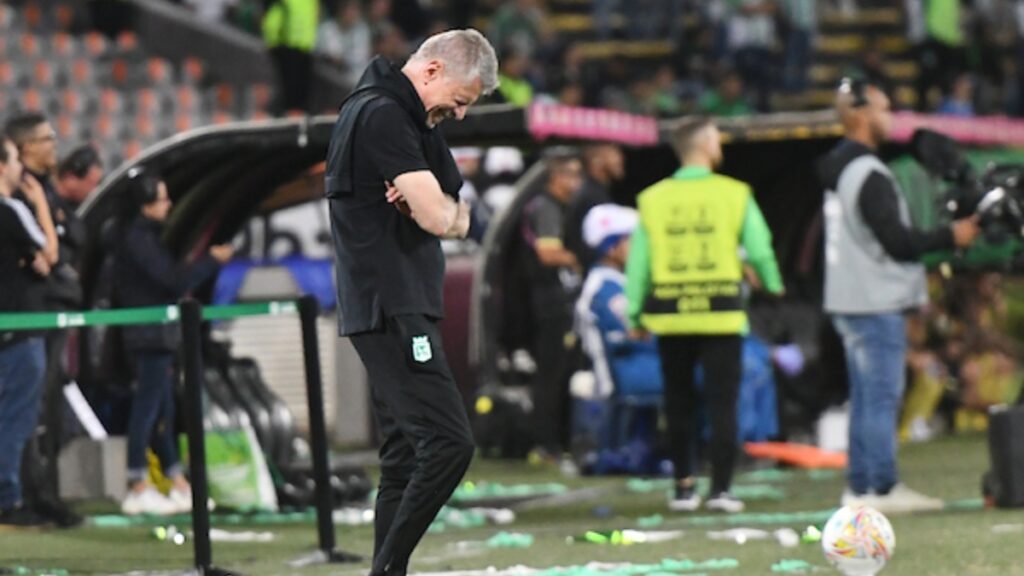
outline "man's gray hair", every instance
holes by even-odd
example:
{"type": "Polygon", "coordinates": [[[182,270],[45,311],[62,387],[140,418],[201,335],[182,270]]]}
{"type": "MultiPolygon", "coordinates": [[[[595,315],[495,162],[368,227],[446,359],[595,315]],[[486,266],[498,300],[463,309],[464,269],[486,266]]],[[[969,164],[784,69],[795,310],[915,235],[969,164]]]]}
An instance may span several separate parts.
{"type": "Polygon", "coordinates": [[[410,61],[440,60],[446,63],[446,72],[461,80],[469,82],[479,78],[481,82],[483,95],[490,94],[498,87],[498,65],[496,53],[489,41],[478,31],[474,29],[452,30],[436,34],[426,39],[414,54],[410,57],[410,61]]]}

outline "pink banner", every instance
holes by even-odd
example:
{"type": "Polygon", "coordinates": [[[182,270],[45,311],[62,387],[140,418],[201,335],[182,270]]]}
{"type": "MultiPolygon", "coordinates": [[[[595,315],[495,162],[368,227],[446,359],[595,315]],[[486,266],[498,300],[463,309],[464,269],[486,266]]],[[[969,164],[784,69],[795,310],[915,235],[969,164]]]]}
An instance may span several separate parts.
{"type": "Polygon", "coordinates": [[[553,137],[608,141],[640,146],[654,145],[658,143],[658,128],[656,120],[652,118],[607,110],[544,104],[532,104],[527,111],[527,122],[528,130],[535,139],[542,140],[553,137]]]}
{"type": "Polygon", "coordinates": [[[973,118],[963,118],[950,116],[926,115],[904,112],[894,114],[892,136],[892,141],[905,142],[910,140],[915,130],[919,128],[927,128],[944,134],[962,143],[1014,146],[1024,146],[1024,120],[996,116],[973,118]]]}

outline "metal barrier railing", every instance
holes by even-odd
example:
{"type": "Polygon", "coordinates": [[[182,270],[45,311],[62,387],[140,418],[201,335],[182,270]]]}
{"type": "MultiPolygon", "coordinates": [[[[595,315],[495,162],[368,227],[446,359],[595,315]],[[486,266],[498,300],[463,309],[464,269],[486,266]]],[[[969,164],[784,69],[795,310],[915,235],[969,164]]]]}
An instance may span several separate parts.
{"type": "Polygon", "coordinates": [[[189,450],[193,508],[192,513],[194,564],[200,574],[232,574],[213,566],[210,538],[210,523],[202,409],[203,360],[201,346],[201,328],[204,321],[233,319],[245,317],[291,314],[298,313],[301,326],[314,479],[319,551],[319,563],[334,563],[361,561],[360,557],[337,550],[332,514],[333,500],[329,479],[328,450],[324,412],[318,337],[316,327],[319,305],[315,298],[307,295],[296,301],[291,300],[204,307],[196,300],[188,298],[176,305],[156,307],[52,313],[18,313],[0,314],[0,330],[59,330],[83,327],[149,324],[180,322],[183,338],[184,407],[189,450]]]}

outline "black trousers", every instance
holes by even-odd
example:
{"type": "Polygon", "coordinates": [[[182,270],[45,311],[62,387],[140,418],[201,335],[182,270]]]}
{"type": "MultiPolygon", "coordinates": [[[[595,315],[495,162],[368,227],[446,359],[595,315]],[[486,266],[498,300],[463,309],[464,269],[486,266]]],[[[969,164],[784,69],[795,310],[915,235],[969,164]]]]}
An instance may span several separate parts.
{"type": "Polygon", "coordinates": [[[731,484],[737,449],[737,423],[736,408],[742,371],[742,338],[738,335],[719,336],[659,336],[658,344],[664,378],[664,405],[669,437],[669,447],[674,466],[676,479],[690,478],[695,474],[697,465],[698,423],[698,403],[700,399],[695,386],[695,370],[698,363],[702,366],[704,374],[704,393],[711,423],[710,459],[712,468],[712,494],[728,490],[731,484]]]}
{"type": "Polygon", "coordinates": [[[535,318],[535,335],[532,353],[536,364],[536,371],[532,381],[533,428],[537,445],[553,455],[560,455],[567,446],[569,411],[569,382],[575,359],[575,346],[567,344],[567,336],[572,333],[572,317],[568,314],[554,314],[535,318]]]}
{"type": "Polygon", "coordinates": [[[376,420],[382,441],[380,449],[381,477],[376,505],[374,557],[371,574],[404,576],[411,555],[421,538],[462,479],[474,453],[474,443],[464,404],[444,355],[440,332],[436,322],[422,315],[402,315],[386,319],[384,331],[355,335],[350,339],[367,370],[376,420]]]}
{"type": "Polygon", "coordinates": [[[308,112],[309,108],[310,95],[313,88],[313,75],[314,61],[311,53],[292,48],[277,47],[271,50],[271,55],[277,69],[280,89],[278,100],[278,113],[282,114],[289,111],[296,110],[308,112]]]}

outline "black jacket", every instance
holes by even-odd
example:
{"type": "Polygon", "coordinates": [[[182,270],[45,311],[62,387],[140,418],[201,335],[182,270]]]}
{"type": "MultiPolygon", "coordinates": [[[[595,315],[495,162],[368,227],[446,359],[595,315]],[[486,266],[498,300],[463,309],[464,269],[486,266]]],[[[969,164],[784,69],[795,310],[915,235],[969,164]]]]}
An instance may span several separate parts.
{"type": "MultiPolygon", "coordinates": [[[[146,307],[176,304],[179,299],[196,287],[216,274],[219,265],[211,256],[205,255],[192,264],[179,263],[161,240],[162,225],[140,215],[128,226],[117,248],[114,274],[115,300],[118,307],[146,307]]],[[[174,323],[159,325],[124,326],[124,346],[129,350],[175,351],[180,343],[180,327],[174,323]]]]}
{"type": "Polygon", "coordinates": [[[435,318],[443,317],[442,293],[445,262],[438,238],[420,228],[412,219],[401,214],[385,200],[385,182],[407,172],[429,169],[437,179],[444,193],[456,199],[463,181],[440,130],[428,127],[425,107],[410,81],[395,65],[379,57],[371,63],[354,92],[343,104],[334,128],[327,158],[326,179],[335,249],[340,334],[349,335],[380,329],[384,317],[405,314],[420,314],[435,318]]]}
{"type": "Polygon", "coordinates": [[[59,244],[59,259],[48,277],[43,295],[44,304],[48,310],[77,310],[82,304],[83,296],[80,278],[78,272],[80,256],[87,240],[87,232],[85,224],[75,213],[75,207],[58,195],[51,176],[29,172],[43,185],[59,244]]]}
{"type": "Polygon", "coordinates": [[[568,205],[565,227],[565,247],[574,253],[585,270],[589,270],[597,261],[596,251],[587,245],[583,237],[583,223],[590,210],[598,205],[612,202],[611,195],[607,186],[588,176],[579,190],[568,205]]]}
{"type": "MultiPolygon", "coordinates": [[[[890,179],[881,173],[875,172],[870,175],[863,184],[858,202],[863,219],[890,257],[897,261],[916,262],[927,252],[954,249],[953,234],[948,226],[929,231],[923,231],[904,225],[900,218],[898,190],[890,179]]],[[[818,168],[820,183],[828,190],[836,190],[841,175],[849,164],[863,155],[874,154],[873,150],[862,144],[848,139],[844,139],[819,162],[818,168]]]]}

